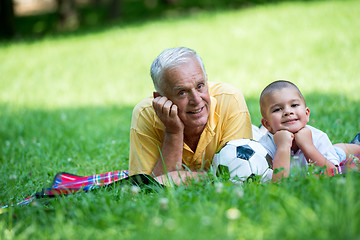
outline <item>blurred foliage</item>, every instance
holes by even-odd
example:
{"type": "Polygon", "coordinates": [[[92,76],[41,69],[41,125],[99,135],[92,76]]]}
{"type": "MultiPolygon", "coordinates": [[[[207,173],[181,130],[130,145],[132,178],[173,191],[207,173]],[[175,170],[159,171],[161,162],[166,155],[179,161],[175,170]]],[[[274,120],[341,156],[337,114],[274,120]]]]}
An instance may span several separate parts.
{"type": "MultiPolygon", "coordinates": [[[[254,6],[261,4],[272,4],[280,2],[284,2],[284,0],[112,0],[113,1],[119,1],[119,15],[115,18],[110,16],[112,7],[111,0],[105,0],[101,1],[97,0],[84,5],[78,6],[79,26],[76,30],[82,30],[98,28],[109,26],[143,22],[147,20],[163,18],[174,18],[194,14],[205,11],[213,11],[231,9],[236,9],[254,6]]],[[[56,12],[26,16],[16,16],[15,21],[16,37],[22,37],[31,36],[39,37],[50,34],[54,34],[58,32],[57,27],[58,16],[56,12]]],[[[306,1],[314,1],[312,0],[303,0],[306,1]]]]}

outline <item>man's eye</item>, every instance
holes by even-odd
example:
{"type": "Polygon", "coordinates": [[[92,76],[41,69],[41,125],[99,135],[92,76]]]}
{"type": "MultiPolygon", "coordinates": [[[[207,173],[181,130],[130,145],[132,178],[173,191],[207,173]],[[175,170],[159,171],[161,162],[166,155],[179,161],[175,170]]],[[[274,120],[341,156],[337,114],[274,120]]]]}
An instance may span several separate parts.
{"type": "Polygon", "coordinates": [[[182,96],[186,93],[184,91],[180,91],[178,94],[178,95],[182,96]]]}
{"type": "Polygon", "coordinates": [[[200,84],[200,86],[199,84],[197,88],[200,89],[204,86],[200,84]]]}

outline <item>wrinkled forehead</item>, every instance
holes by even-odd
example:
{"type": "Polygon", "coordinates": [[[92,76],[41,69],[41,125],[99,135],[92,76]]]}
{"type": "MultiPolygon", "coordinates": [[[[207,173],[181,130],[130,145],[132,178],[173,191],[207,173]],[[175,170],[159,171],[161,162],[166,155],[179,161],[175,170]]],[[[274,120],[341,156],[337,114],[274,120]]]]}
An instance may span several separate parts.
{"type": "Polygon", "coordinates": [[[179,80],[189,78],[192,76],[197,76],[198,78],[200,74],[202,78],[206,78],[206,76],[204,76],[204,72],[202,70],[200,63],[195,59],[189,59],[189,60],[168,68],[164,71],[164,84],[166,84],[175,80],[175,79],[179,80]]]}
{"type": "Polygon", "coordinates": [[[164,68],[164,72],[168,72],[167,73],[177,69],[181,69],[185,67],[190,64],[197,65],[201,66],[200,65],[200,64],[196,58],[192,56],[187,56],[185,57],[184,57],[177,59],[177,61],[170,64],[164,68]]]}

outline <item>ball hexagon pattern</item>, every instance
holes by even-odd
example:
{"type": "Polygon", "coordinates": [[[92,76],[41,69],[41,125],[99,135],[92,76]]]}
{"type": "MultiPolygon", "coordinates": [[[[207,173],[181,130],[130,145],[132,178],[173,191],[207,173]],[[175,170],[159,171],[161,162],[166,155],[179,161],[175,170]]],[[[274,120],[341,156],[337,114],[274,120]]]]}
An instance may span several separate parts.
{"type": "Polygon", "coordinates": [[[249,179],[260,178],[260,182],[266,182],[271,180],[273,171],[272,168],[272,159],[268,154],[266,150],[261,144],[256,141],[249,139],[238,139],[227,142],[223,148],[214,156],[213,163],[213,168],[216,175],[224,174],[228,174],[231,181],[237,183],[242,183],[249,180],[249,179]]]}

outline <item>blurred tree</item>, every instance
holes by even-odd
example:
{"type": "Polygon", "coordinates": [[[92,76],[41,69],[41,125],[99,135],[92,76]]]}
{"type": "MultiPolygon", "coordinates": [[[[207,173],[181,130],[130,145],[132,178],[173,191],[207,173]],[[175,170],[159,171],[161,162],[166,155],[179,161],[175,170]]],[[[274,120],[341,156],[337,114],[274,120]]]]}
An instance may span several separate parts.
{"type": "Polygon", "coordinates": [[[76,0],[57,0],[58,21],[57,26],[58,26],[58,30],[63,31],[74,30],[78,28],[79,24],[78,12],[77,9],[76,0]]]}
{"type": "Polygon", "coordinates": [[[108,12],[109,19],[116,19],[122,16],[123,12],[123,0],[111,0],[109,4],[109,14],[108,12]]]}
{"type": "Polygon", "coordinates": [[[168,5],[174,5],[179,1],[177,0],[163,0],[164,3],[168,5]]]}
{"type": "Polygon", "coordinates": [[[13,1],[11,0],[0,0],[0,38],[9,38],[13,37],[15,33],[14,16],[14,12],[13,1]]]}

